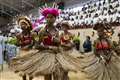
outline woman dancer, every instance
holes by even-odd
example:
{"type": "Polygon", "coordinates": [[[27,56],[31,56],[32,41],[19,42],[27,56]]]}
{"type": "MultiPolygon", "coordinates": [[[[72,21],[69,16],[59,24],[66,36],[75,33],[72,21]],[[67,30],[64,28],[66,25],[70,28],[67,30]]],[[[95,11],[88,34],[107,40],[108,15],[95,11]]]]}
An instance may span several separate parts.
{"type": "Polygon", "coordinates": [[[17,36],[16,34],[18,42],[17,45],[21,47],[21,49],[27,49],[32,48],[33,43],[34,39],[32,36],[31,32],[32,28],[32,27],[31,23],[27,17],[23,16],[18,19],[18,23],[21,27],[22,31],[22,33],[18,33],[17,36]]]}
{"type": "MultiPolygon", "coordinates": [[[[63,32],[60,37],[60,40],[63,51],[67,54],[71,54],[69,53],[72,52],[72,49],[74,46],[72,42],[72,35],[68,30],[70,27],[71,26],[67,23],[63,23],[62,22],[61,27],[63,31],[63,32]]],[[[64,71],[64,80],[69,80],[68,73],[68,71],[64,71]]]]}
{"type": "MultiPolygon", "coordinates": [[[[31,51],[33,50],[29,50],[33,48],[32,47],[34,43],[34,39],[31,33],[32,27],[31,23],[27,17],[23,16],[21,17],[19,17],[18,22],[18,26],[19,24],[22,30],[22,33],[20,33],[16,34],[17,40],[17,45],[21,47],[20,52],[19,59],[21,55],[21,57],[27,54],[31,51]]],[[[22,76],[23,80],[26,80],[26,75],[24,75],[22,76]]]]}
{"type": "Polygon", "coordinates": [[[118,44],[116,41],[116,46],[114,46],[115,51],[119,57],[120,55],[120,33],[118,33],[118,39],[119,37],[118,44]]]}
{"type": "Polygon", "coordinates": [[[61,36],[61,40],[60,38],[61,42],[61,44],[65,45],[63,44],[67,44],[71,43],[71,41],[73,37],[73,36],[68,30],[70,27],[71,26],[67,23],[62,23],[62,25],[61,26],[63,31],[64,31],[61,36]]]}
{"type": "Polygon", "coordinates": [[[43,9],[42,10],[42,15],[45,16],[47,23],[45,27],[42,31],[39,32],[39,43],[37,47],[39,50],[37,53],[31,53],[20,58],[12,60],[11,65],[12,68],[16,71],[21,72],[19,71],[23,72],[28,75],[33,77],[43,75],[45,76],[45,80],[52,80],[52,76],[53,78],[53,80],[65,80],[64,77],[64,71],[70,71],[68,70],[76,71],[78,70],[80,66],[77,64],[79,64],[79,60],[78,59],[73,57],[68,54],[64,53],[65,52],[60,50],[63,50],[60,48],[61,44],[60,43],[60,39],[58,33],[58,31],[54,25],[56,18],[59,14],[58,9],[54,8],[45,8],[43,9]]]}
{"type": "Polygon", "coordinates": [[[99,38],[95,41],[94,46],[95,47],[94,50],[94,54],[90,54],[85,56],[84,59],[81,60],[81,64],[83,68],[83,70],[87,75],[90,80],[120,80],[120,60],[114,51],[114,47],[113,49],[112,44],[110,40],[109,41],[107,34],[106,36],[106,31],[109,31],[110,27],[107,27],[105,24],[99,23],[98,24],[97,23],[93,29],[97,31],[99,38]]]}

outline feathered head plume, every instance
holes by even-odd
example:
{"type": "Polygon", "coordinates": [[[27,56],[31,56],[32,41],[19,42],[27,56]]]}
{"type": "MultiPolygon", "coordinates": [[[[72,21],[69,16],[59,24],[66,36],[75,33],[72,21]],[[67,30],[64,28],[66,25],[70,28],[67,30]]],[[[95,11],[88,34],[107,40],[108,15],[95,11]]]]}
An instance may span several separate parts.
{"type": "Polygon", "coordinates": [[[40,13],[45,17],[49,14],[51,14],[56,17],[59,16],[60,12],[59,8],[58,10],[58,6],[55,2],[52,7],[48,7],[46,3],[45,6],[44,5],[41,9],[40,7],[40,13]]]}

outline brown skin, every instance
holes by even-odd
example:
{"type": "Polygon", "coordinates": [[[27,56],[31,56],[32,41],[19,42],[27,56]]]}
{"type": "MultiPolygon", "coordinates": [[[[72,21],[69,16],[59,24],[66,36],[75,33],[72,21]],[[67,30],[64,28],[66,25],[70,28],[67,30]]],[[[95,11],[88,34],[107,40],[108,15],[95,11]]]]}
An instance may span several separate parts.
{"type": "MultiPolygon", "coordinates": [[[[68,28],[71,26],[67,25],[62,25],[62,28],[64,32],[61,36],[61,37],[65,35],[69,35],[70,38],[72,38],[72,34],[68,31],[68,28]]],[[[70,42],[67,44],[61,43],[61,45],[64,49],[65,51],[70,50],[73,46],[74,45],[70,42]]],[[[68,73],[69,72],[65,71],[63,73],[64,77],[63,75],[64,80],[69,80],[68,73]]]]}
{"type": "MultiPolygon", "coordinates": [[[[55,30],[54,23],[56,19],[56,17],[51,14],[49,14],[46,16],[47,26],[48,26],[47,29],[50,34],[51,32],[51,35],[55,35],[54,34],[56,35],[54,39],[52,40],[57,43],[57,41],[59,45],[60,40],[59,42],[59,37],[58,32],[54,32],[55,30]]],[[[49,49],[54,51],[58,51],[58,46],[60,45],[56,46],[58,45],[54,46],[44,46],[40,45],[40,48],[44,49],[42,50],[49,49]]],[[[42,41],[41,35],[43,38],[43,36],[49,34],[45,32],[47,31],[44,30],[40,32],[39,33],[40,40],[38,41],[42,41]]],[[[49,75],[45,75],[45,80],[52,80],[52,74],[47,74],[49,75]]],[[[54,80],[55,80],[59,77],[54,77],[54,80]]],[[[53,76],[55,76],[54,74],[53,76]]],[[[64,74],[64,73],[63,72],[63,74],[64,74]]],[[[66,73],[66,75],[67,75],[67,74],[66,73]]]]}
{"type": "Polygon", "coordinates": [[[25,34],[29,34],[30,32],[29,26],[25,23],[23,22],[20,24],[21,26],[22,31],[23,29],[22,33],[25,34]]]}
{"type": "Polygon", "coordinates": [[[56,20],[56,17],[51,14],[48,14],[46,17],[47,25],[51,27],[52,27],[56,20]]]}
{"type": "MultiPolygon", "coordinates": [[[[50,33],[54,28],[54,26],[53,25],[56,19],[56,17],[51,14],[48,14],[46,17],[47,24],[48,28],[47,28],[50,33]]],[[[40,48],[46,49],[57,50],[57,47],[50,46],[48,47],[44,46],[40,46],[40,48]]],[[[47,74],[49,75],[45,75],[45,80],[52,80],[51,76],[52,78],[52,74],[47,74]]],[[[40,31],[39,36],[43,36],[47,34],[44,30],[43,32],[41,32],[40,31]]],[[[38,40],[41,41],[43,40],[38,40]]]]}
{"type": "MultiPolygon", "coordinates": [[[[72,35],[68,30],[69,26],[67,25],[62,25],[62,28],[64,32],[61,36],[61,37],[65,35],[69,35],[70,39],[72,39],[72,35]]],[[[61,44],[62,48],[63,46],[64,48],[69,50],[70,49],[74,46],[73,45],[70,41],[68,44],[62,43],[61,44]]]]}
{"type": "MultiPolygon", "coordinates": [[[[46,19],[47,23],[48,28],[47,26],[47,28],[48,32],[52,34],[53,35],[57,35],[57,32],[55,32],[54,22],[56,21],[56,17],[51,14],[48,14],[45,19],[46,19]]],[[[37,48],[44,50],[45,49],[49,49],[57,51],[58,49],[58,47],[54,46],[47,46],[39,45],[39,47],[37,48]]],[[[46,29],[45,29],[39,32],[39,42],[40,42],[44,39],[41,37],[48,35],[48,33],[46,33],[46,29]]],[[[59,41],[58,37],[60,36],[54,38],[55,42],[59,42],[58,39],[59,41]]]]}
{"type": "Polygon", "coordinates": [[[64,33],[67,33],[68,31],[67,27],[64,25],[63,27],[62,25],[64,33]]]}
{"type": "MultiPolygon", "coordinates": [[[[110,39],[109,41],[110,37],[109,38],[104,29],[97,29],[98,37],[99,35],[99,40],[96,40],[94,44],[95,44],[99,41],[107,41],[108,45],[111,47],[110,50],[114,50],[117,54],[118,55],[120,55],[120,51],[117,46],[116,42],[112,43],[110,39]]],[[[96,53],[97,51],[95,49],[95,52],[98,57],[100,55],[96,53]]],[[[95,45],[95,47],[96,47],[96,46],[95,45]]]]}
{"type": "Polygon", "coordinates": [[[27,24],[23,22],[24,23],[19,24],[21,25],[21,29],[24,30],[28,29],[27,28],[27,24]]]}
{"type": "MultiPolygon", "coordinates": [[[[31,31],[29,27],[28,27],[26,23],[23,22],[19,25],[21,25],[22,33],[20,33],[16,34],[17,39],[18,41],[18,45],[22,45],[21,39],[22,41],[23,38],[23,34],[24,36],[31,35],[31,32],[29,31],[31,31]]],[[[21,48],[24,50],[29,50],[28,47],[29,46],[25,46],[21,48]]],[[[32,39],[33,40],[34,40],[33,36],[32,39]]],[[[27,40],[26,41],[27,43],[27,40]]]]}
{"type": "Polygon", "coordinates": [[[63,23],[61,26],[63,31],[65,32],[63,33],[68,33],[68,29],[71,27],[67,24],[69,23],[63,23]]]}
{"type": "Polygon", "coordinates": [[[102,29],[97,29],[97,33],[99,37],[100,38],[104,38],[105,36],[105,34],[104,29],[100,28],[102,29]]]}
{"type": "MultiPolygon", "coordinates": [[[[20,24],[21,26],[22,31],[23,29],[22,34],[17,34],[17,38],[20,45],[21,45],[22,42],[19,40],[22,39],[22,35],[26,35],[30,34],[30,30],[28,29],[27,24],[23,22],[23,23],[20,24]]],[[[27,79],[26,75],[23,75],[22,78],[23,80],[27,80],[27,79]]],[[[28,50],[28,46],[23,47],[25,48],[21,48],[24,50],[28,50]]],[[[34,77],[29,77],[29,80],[32,80],[33,78],[34,77]]],[[[34,40],[34,39],[33,38],[33,40],[34,40]]]]}
{"type": "MultiPolygon", "coordinates": [[[[94,43],[94,47],[96,47],[96,44],[97,42],[105,39],[105,35],[104,28],[100,28],[96,29],[96,30],[99,37],[99,40],[95,40],[94,43]]],[[[96,50],[97,49],[94,49],[95,55],[99,57],[99,55],[96,50]]]]}
{"type": "Polygon", "coordinates": [[[22,33],[22,34],[26,34],[24,35],[29,34],[32,33],[29,31],[31,31],[30,27],[25,23],[23,22],[19,25],[21,25],[22,33]]]}

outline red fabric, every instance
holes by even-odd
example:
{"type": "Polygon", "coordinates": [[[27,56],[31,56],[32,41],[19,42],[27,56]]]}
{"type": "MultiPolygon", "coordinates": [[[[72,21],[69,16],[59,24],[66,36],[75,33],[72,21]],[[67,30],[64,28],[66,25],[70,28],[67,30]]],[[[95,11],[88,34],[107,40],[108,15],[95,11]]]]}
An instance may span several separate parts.
{"type": "Polygon", "coordinates": [[[46,45],[53,45],[53,43],[52,36],[46,36],[43,40],[43,44],[46,45]]]}
{"type": "Polygon", "coordinates": [[[109,42],[103,41],[102,42],[98,42],[96,45],[96,49],[110,49],[110,47],[108,43],[109,42]]]}
{"type": "Polygon", "coordinates": [[[60,43],[64,43],[66,44],[70,41],[69,40],[65,40],[64,37],[61,37],[60,41],[62,42],[60,43]]]}
{"type": "Polygon", "coordinates": [[[20,46],[25,46],[31,44],[32,41],[32,37],[30,36],[23,36],[23,39],[20,41],[22,41],[22,45],[20,46]]]}

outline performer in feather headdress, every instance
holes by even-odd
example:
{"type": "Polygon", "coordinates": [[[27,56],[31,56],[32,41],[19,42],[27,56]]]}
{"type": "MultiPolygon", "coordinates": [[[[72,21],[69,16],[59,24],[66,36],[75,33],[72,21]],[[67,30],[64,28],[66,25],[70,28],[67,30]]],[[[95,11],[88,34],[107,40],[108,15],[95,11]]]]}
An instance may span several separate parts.
{"type": "MultiPolygon", "coordinates": [[[[53,25],[56,19],[56,18],[59,14],[59,10],[55,7],[51,8],[45,7],[42,9],[41,10],[41,14],[46,17],[45,18],[47,22],[47,23],[44,29],[39,32],[39,43],[36,47],[39,51],[35,53],[31,53],[22,57],[12,61],[11,65],[14,69],[14,70],[19,72],[20,71],[25,72],[23,73],[30,75],[28,76],[36,77],[42,75],[46,76],[45,77],[45,80],[52,80],[52,76],[54,80],[68,80],[68,78],[66,79],[64,78],[65,74],[64,76],[65,71],[78,71],[80,66],[79,65],[79,60],[76,58],[64,52],[61,46],[60,42],[60,38],[58,32],[59,32],[57,28],[53,25]]],[[[67,74],[66,76],[68,76],[67,74]]]]}
{"type": "MultiPolygon", "coordinates": [[[[21,47],[20,48],[20,55],[18,55],[14,58],[11,60],[11,64],[13,63],[16,61],[17,61],[23,57],[23,56],[29,54],[32,50],[34,53],[34,50],[32,48],[34,43],[34,39],[31,33],[32,27],[32,25],[28,17],[24,16],[22,16],[18,18],[17,22],[20,27],[22,31],[21,33],[16,33],[17,42],[17,46],[21,47]]],[[[23,80],[26,80],[26,74],[21,73],[24,74],[22,76],[23,80]]],[[[15,69],[16,68],[12,67],[12,64],[11,67],[11,68],[15,69]]]]}
{"type": "Polygon", "coordinates": [[[22,33],[20,33],[16,34],[18,41],[18,45],[25,49],[26,47],[26,49],[31,47],[32,43],[33,43],[33,39],[31,34],[32,26],[31,22],[30,21],[26,16],[21,16],[23,17],[19,17],[17,23],[18,21],[18,24],[21,28],[22,29],[22,33]]]}
{"type": "Polygon", "coordinates": [[[115,51],[115,48],[114,48],[112,43],[107,34],[105,33],[107,32],[112,28],[109,26],[105,26],[107,25],[102,23],[99,23],[95,24],[95,25],[93,29],[97,31],[99,37],[96,41],[95,39],[94,46],[94,52],[90,54],[85,56],[83,60],[80,61],[82,62],[80,62],[83,68],[83,70],[87,75],[90,80],[120,80],[120,59],[117,55],[115,51]]]}

